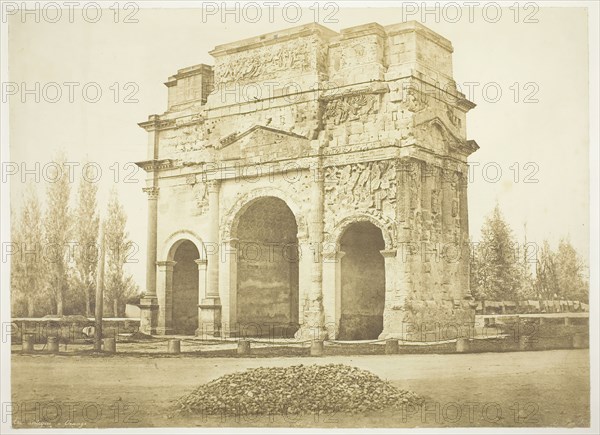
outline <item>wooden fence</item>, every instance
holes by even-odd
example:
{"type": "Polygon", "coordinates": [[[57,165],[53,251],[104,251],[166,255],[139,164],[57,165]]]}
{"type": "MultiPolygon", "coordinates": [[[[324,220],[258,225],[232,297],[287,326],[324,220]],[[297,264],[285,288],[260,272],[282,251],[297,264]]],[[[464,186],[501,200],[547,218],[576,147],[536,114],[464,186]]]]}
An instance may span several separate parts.
{"type": "Polygon", "coordinates": [[[537,300],[515,301],[489,301],[486,300],[478,302],[476,309],[476,314],[481,315],[506,314],[552,313],[562,313],[589,312],[589,305],[583,302],[567,300],[537,300]]]}

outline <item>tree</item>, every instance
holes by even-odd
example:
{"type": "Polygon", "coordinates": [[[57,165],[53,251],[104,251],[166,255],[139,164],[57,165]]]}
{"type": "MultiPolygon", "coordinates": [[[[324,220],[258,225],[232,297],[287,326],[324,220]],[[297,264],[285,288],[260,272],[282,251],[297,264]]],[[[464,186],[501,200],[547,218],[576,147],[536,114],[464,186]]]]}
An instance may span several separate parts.
{"type": "Polygon", "coordinates": [[[85,313],[88,318],[92,315],[92,301],[95,289],[97,262],[97,247],[99,227],[99,219],[97,211],[97,202],[96,197],[98,188],[96,184],[90,181],[88,174],[83,174],[78,191],[78,204],[76,212],[77,219],[75,225],[75,233],[77,245],[75,260],[75,283],[80,292],[81,292],[85,302],[85,313]]]}
{"type": "Polygon", "coordinates": [[[582,259],[572,245],[569,240],[563,238],[560,240],[556,257],[557,278],[559,291],[560,296],[568,300],[575,300],[588,303],[589,297],[589,286],[584,277],[585,273],[585,265],[582,259]]]}
{"type": "Polygon", "coordinates": [[[546,300],[551,300],[557,297],[560,292],[559,288],[557,272],[556,254],[551,249],[547,240],[545,240],[540,251],[536,268],[535,288],[540,298],[546,300]]]}
{"type": "Polygon", "coordinates": [[[34,317],[36,301],[43,292],[45,268],[45,262],[42,251],[43,239],[42,211],[34,184],[28,184],[26,190],[19,222],[14,224],[13,238],[16,248],[16,253],[11,260],[11,286],[15,300],[21,298],[25,301],[27,316],[34,317]]]}
{"type": "MultiPolygon", "coordinates": [[[[10,261],[10,276],[11,298],[11,313],[12,317],[20,317],[25,310],[22,308],[23,290],[24,286],[22,276],[23,267],[21,263],[23,258],[20,255],[19,248],[22,243],[22,238],[20,232],[20,226],[13,209],[11,209],[11,241],[12,245],[10,261]]],[[[7,245],[6,251],[8,252],[9,248],[7,245]]]]}
{"type": "Polygon", "coordinates": [[[471,271],[471,283],[473,295],[478,299],[499,300],[517,300],[520,293],[524,274],[522,262],[518,253],[518,246],[509,225],[505,221],[497,205],[491,215],[487,217],[482,228],[481,241],[475,248],[475,252],[472,258],[471,271]]]}
{"type": "Polygon", "coordinates": [[[569,300],[575,300],[587,303],[589,299],[589,286],[585,277],[585,264],[569,241],[564,238],[560,240],[557,251],[552,251],[547,241],[545,241],[541,250],[539,260],[536,271],[536,289],[543,299],[552,299],[557,298],[569,300]]]}
{"type": "Polygon", "coordinates": [[[117,317],[122,315],[125,302],[126,299],[136,292],[136,286],[131,276],[125,274],[124,265],[127,260],[127,254],[131,247],[132,242],[128,240],[128,234],[125,229],[127,218],[118,198],[117,192],[113,189],[110,194],[107,217],[104,223],[104,230],[107,256],[106,261],[105,292],[105,296],[108,307],[112,309],[112,316],[117,317]]]}
{"type": "Polygon", "coordinates": [[[66,165],[66,159],[63,153],[59,153],[53,166],[48,169],[47,208],[44,223],[48,256],[49,276],[49,289],[56,306],[56,315],[63,316],[65,296],[68,290],[68,267],[66,255],[70,240],[71,228],[71,219],[69,211],[69,201],[70,191],[69,176],[66,165]]]}
{"type": "Polygon", "coordinates": [[[525,235],[523,245],[523,249],[520,257],[522,273],[522,282],[520,287],[518,296],[519,300],[530,300],[537,299],[537,293],[536,291],[534,274],[532,272],[532,264],[537,264],[537,245],[528,243],[527,238],[527,225],[525,222],[524,227],[524,233],[525,235]]]}

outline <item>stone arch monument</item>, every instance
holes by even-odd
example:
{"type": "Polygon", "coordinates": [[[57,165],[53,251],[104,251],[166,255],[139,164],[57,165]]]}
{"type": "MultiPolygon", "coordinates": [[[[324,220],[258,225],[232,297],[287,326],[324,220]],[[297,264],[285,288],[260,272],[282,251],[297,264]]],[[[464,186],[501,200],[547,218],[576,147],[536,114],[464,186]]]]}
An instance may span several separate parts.
{"type": "Polygon", "coordinates": [[[403,338],[416,330],[443,324],[464,325],[474,319],[468,268],[467,157],[479,148],[474,141],[466,139],[466,113],[474,107],[457,88],[452,75],[452,44],[416,21],[387,26],[372,23],[345,29],[338,33],[314,23],[217,46],[212,52],[214,66],[201,64],[182,69],[168,79],[168,109],[140,124],[149,134],[147,160],[137,163],[147,172],[148,216],[147,290],[141,304],[143,331],[153,333],[191,333],[223,337],[246,335],[315,338],[403,338]],[[197,314],[190,318],[190,303],[197,314]]]}

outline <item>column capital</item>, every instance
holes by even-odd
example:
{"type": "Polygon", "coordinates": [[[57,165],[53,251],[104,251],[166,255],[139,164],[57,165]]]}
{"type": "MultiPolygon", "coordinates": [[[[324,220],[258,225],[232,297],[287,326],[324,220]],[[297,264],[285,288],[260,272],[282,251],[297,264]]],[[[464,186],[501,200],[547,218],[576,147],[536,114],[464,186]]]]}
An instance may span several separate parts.
{"type": "Polygon", "coordinates": [[[175,266],[177,262],[173,261],[156,261],[156,265],[160,268],[171,269],[175,266]]]}
{"type": "Polygon", "coordinates": [[[388,249],[386,250],[382,250],[380,251],[381,255],[385,258],[392,258],[396,257],[397,253],[397,249],[388,249]]]}
{"type": "Polygon", "coordinates": [[[208,262],[207,259],[197,259],[193,261],[198,265],[198,269],[201,270],[205,270],[208,262]]]}
{"type": "Polygon", "coordinates": [[[213,180],[209,180],[206,182],[207,190],[208,193],[218,193],[220,185],[220,180],[214,179],[213,180]]]}
{"type": "Polygon", "coordinates": [[[155,186],[151,186],[153,187],[147,187],[142,189],[143,191],[144,192],[148,194],[148,198],[149,200],[153,200],[158,198],[159,190],[159,188],[155,186]]]}
{"type": "Polygon", "coordinates": [[[323,253],[323,260],[331,262],[332,260],[334,261],[338,261],[342,259],[345,255],[346,253],[343,251],[335,251],[331,252],[323,253]]]}
{"type": "Polygon", "coordinates": [[[306,244],[308,243],[310,239],[309,236],[308,231],[304,231],[300,232],[300,229],[297,234],[297,238],[298,242],[302,244],[306,244]]]}

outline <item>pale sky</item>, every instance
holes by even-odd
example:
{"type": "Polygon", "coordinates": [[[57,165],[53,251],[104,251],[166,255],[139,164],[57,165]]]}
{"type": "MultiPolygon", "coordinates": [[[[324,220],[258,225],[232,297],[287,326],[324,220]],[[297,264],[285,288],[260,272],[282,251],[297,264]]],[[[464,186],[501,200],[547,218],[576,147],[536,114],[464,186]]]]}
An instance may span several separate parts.
{"type": "MultiPolygon", "coordinates": [[[[454,77],[458,85],[477,106],[467,117],[468,138],[476,140],[481,148],[469,160],[476,163],[469,189],[470,234],[477,241],[484,218],[497,202],[519,239],[524,238],[523,225],[527,222],[527,239],[541,243],[546,237],[555,247],[560,237],[568,236],[586,260],[589,248],[588,71],[587,13],[585,9],[541,8],[535,15],[537,23],[523,23],[528,11],[524,11],[515,24],[512,10],[503,9],[499,22],[490,23],[477,8],[471,24],[466,9],[457,24],[427,16],[421,22],[451,41],[454,47],[454,77]],[[481,168],[491,162],[488,177],[495,177],[494,167],[501,167],[502,175],[497,183],[484,180],[481,168]],[[480,83],[471,96],[466,84],[470,82],[480,83]],[[503,91],[498,102],[492,102],[497,86],[503,91]],[[487,102],[482,90],[484,84],[493,82],[499,85],[488,86],[487,102]],[[538,183],[525,183],[527,174],[538,183]],[[523,102],[528,97],[539,102],[523,102]]],[[[62,86],[63,93],[59,102],[34,101],[34,95],[10,99],[10,161],[25,162],[29,169],[38,161],[43,167],[62,147],[73,162],[97,161],[103,171],[99,189],[99,203],[104,211],[109,190],[115,183],[115,162],[119,168],[118,189],[129,218],[128,225],[131,239],[140,245],[139,262],[128,266],[142,289],[145,281],[146,195],[141,191],[145,175],[140,169],[130,184],[122,182],[130,169],[127,163],[146,159],[146,132],[136,125],[149,115],[166,111],[167,88],[162,84],[179,69],[199,63],[214,64],[208,52],[217,45],[314,21],[314,12],[305,9],[299,21],[290,24],[277,11],[271,24],[267,15],[257,23],[235,22],[235,16],[211,16],[204,20],[199,9],[143,9],[134,14],[139,23],[114,23],[112,12],[106,9],[98,23],[87,23],[76,10],[72,24],[66,16],[57,23],[36,23],[31,17],[23,24],[18,14],[9,21],[9,80],[33,89],[35,84],[78,82],[73,102],[69,102],[68,87],[62,86]],[[97,82],[102,91],[100,102],[85,102],[81,90],[84,83],[97,82]],[[138,102],[126,103],[125,98],[132,90],[138,102]],[[120,90],[115,103],[114,82],[120,90]]],[[[322,10],[320,23],[334,30],[374,22],[386,25],[402,22],[405,16],[399,9],[322,10]],[[336,23],[323,23],[323,17],[331,12],[336,23]]],[[[21,178],[12,176],[12,208],[19,206],[22,191],[21,178]]],[[[55,98],[54,90],[47,88],[49,98],[55,98]]],[[[94,98],[93,87],[87,95],[94,98]]]]}

